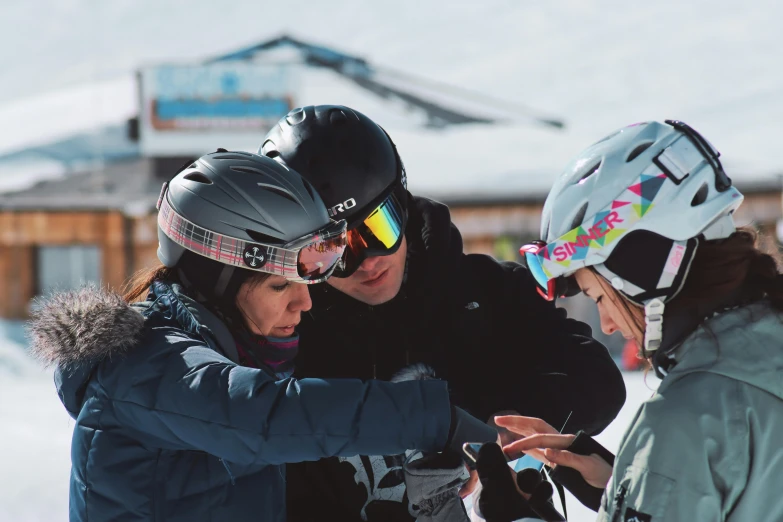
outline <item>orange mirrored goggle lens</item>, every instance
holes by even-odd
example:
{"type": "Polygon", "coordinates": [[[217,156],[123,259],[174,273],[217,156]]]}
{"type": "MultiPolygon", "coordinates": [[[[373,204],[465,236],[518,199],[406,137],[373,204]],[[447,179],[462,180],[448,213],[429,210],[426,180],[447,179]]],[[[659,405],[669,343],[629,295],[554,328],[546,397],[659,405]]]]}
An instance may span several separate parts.
{"type": "Polygon", "coordinates": [[[316,279],[327,276],[333,271],[343,254],[346,244],[346,233],[344,232],[338,236],[325,240],[317,241],[301,249],[298,256],[297,263],[298,276],[305,280],[316,279]]]}

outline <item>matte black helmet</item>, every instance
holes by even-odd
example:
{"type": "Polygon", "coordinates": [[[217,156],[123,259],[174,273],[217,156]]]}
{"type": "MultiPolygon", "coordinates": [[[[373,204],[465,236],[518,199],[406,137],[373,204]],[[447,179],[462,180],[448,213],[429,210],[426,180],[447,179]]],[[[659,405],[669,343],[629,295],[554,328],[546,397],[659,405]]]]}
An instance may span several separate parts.
{"type": "Polygon", "coordinates": [[[158,257],[165,266],[182,268],[188,279],[202,280],[197,289],[208,298],[221,298],[232,281],[238,277],[246,279],[252,271],[281,275],[292,281],[309,283],[322,281],[331,274],[342,254],[345,242],[345,222],[337,222],[329,218],[325,205],[313,187],[297,173],[276,161],[252,153],[219,151],[200,158],[185,166],[171,181],[164,185],[158,204],[158,257]],[[199,270],[189,270],[197,265],[199,270]]]}
{"type": "Polygon", "coordinates": [[[323,199],[332,218],[347,220],[349,229],[348,244],[342,267],[335,272],[336,276],[349,276],[367,256],[394,254],[401,244],[407,218],[407,180],[403,164],[391,139],[381,127],[359,112],[344,106],[320,105],[294,109],[279,121],[266,136],[259,150],[259,154],[278,159],[295,170],[312,183],[323,199]]]}

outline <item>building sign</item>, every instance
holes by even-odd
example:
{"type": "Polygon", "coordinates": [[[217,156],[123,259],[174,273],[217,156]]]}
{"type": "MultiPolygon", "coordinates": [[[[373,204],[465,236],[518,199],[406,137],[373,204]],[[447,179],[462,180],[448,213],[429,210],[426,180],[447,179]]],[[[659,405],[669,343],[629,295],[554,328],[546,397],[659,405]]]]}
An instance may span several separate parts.
{"type": "Polygon", "coordinates": [[[286,65],[245,62],[219,62],[205,65],[166,65],[142,69],[139,74],[139,83],[141,104],[140,139],[142,154],[149,156],[160,156],[188,154],[200,154],[218,147],[256,150],[263,135],[295,105],[290,70],[286,65]]]}

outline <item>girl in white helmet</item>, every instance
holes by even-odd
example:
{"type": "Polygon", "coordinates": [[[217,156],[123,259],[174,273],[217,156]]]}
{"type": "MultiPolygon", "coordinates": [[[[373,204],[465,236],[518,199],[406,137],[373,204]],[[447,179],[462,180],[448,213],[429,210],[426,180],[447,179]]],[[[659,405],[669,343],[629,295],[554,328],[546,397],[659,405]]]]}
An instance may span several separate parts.
{"type": "MultiPolygon", "coordinates": [[[[573,491],[582,502],[599,511],[599,521],[732,521],[783,520],[783,497],[778,490],[783,471],[783,341],[783,283],[775,259],[756,248],[754,232],[735,228],[732,215],[744,198],[724,172],[716,151],[705,139],[681,121],[632,124],[599,141],[577,157],[556,182],[543,208],[541,241],[520,248],[546,299],[583,292],[597,303],[603,331],[636,340],[658,376],[663,379],[655,396],[642,405],[620,444],[617,459],[584,434],[562,435],[539,419],[511,416],[496,418],[497,424],[526,437],[503,448],[508,455],[525,451],[555,467],[552,477],[573,491]]],[[[521,496],[499,506],[482,506],[488,518],[512,520],[521,496]]],[[[487,451],[483,464],[488,470],[487,459],[497,458],[499,451],[487,451]]]]}

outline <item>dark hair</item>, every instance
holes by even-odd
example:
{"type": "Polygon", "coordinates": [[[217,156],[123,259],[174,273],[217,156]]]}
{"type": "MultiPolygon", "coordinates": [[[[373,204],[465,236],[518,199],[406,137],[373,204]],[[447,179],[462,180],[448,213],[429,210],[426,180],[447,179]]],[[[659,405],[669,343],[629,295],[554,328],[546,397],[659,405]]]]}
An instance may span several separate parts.
{"type": "Polygon", "coordinates": [[[698,248],[682,291],[673,299],[670,306],[673,311],[682,310],[696,307],[704,303],[721,303],[738,293],[737,297],[743,304],[765,299],[778,311],[783,311],[783,278],[780,273],[777,253],[771,254],[759,248],[760,237],[757,231],[750,227],[742,227],[726,239],[711,241],[703,241],[698,248]]]}
{"type": "MultiPolygon", "coordinates": [[[[237,269],[241,271],[234,295],[228,295],[219,300],[206,300],[201,303],[225,322],[231,331],[248,330],[246,317],[237,304],[238,291],[242,284],[248,281],[252,288],[266,280],[271,275],[266,273],[237,269]]],[[[137,272],[122,286],[122,298],[129,303],[140,301],[146,298],[154,281],[165,281],[182,285],[188,291],[188,287],[183,282],[176,267],[168,267],[161,264],[137,272]]]]}
{"type": "MultiPolygon", "coordinates": [[[[715,307],[748,304],[764,299],[768,300],[774,309],[783,312],[783,279],[779,267],[779,257],[776,252],[770,253],[761,248],[762,238],[753,227],[741,227],[728,238],[710,241],[701,241],[693,260],[683,288],[666,307],[664,318],[680,314],[690,314],[697,325],[704,318],[699,316],[706,311],[714,311],[715,307]]],[[[610,285],[606,286],[622,297],[618,303],[627,313],[634,325],[644,333],[646,328],[643,316],[633,310],[634,306],[629,299],[610,285]]]]}

